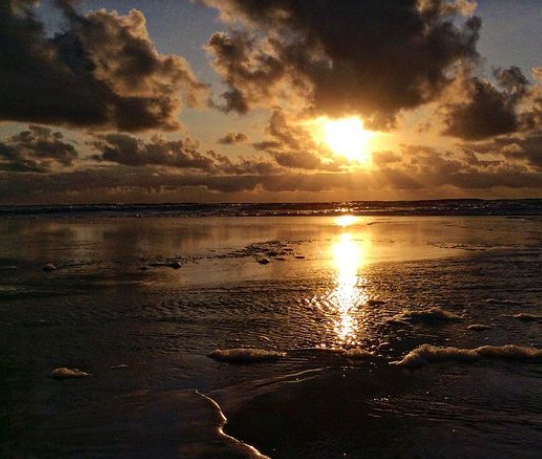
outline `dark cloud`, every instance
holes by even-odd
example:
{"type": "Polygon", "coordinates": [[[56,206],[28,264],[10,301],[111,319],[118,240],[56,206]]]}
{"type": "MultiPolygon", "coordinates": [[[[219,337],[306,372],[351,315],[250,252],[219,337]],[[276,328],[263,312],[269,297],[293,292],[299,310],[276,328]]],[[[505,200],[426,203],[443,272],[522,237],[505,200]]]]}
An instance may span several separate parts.
{"type": "Polygon", "coordinates": [[[534,86],[526,98],[527,100],[528,110],[521,114],[522,127],[524,131],[533,131],[542,129],[542,86],[534,86]]]}
{"type": "Polygon", "coordinates": [[[204,153],[199,152],[199,143],[190,139],[172,140],[166,140],[156,136],[148,141],[144,141],[135,137],[125,134],[109,134],[98,137],[92,144],[93,148],[101,153],[92,157],[98,161],[106,161],[128,166],[140,167],[147,166],[158,166],[170,168],[199,170],[199,172],[229,175],[266,174],[272,174],[277,168],[270,163],[256,158],[247,159],[243,158],[233,161],[226,156],[211,150],[204,153]]]}
{"type": "Polygon", "coordinates": [[[67,167],[71,166],[78,156],[75,148],[72,144],[65,141],[62,133],[58,132],[54,132],[48,128],[40,126],[29,126],[29,129],[0,142],[0,169],[15,172],[46,172],[56,168],[67,167]]]}
{"type": "Polygon", "coordinates": [[[332,155],[330,151],[316,143],[312,135],[306,130],[299,126],[293,125],[284,113],[279,110],[275,110],[270,119],[266,131],[268,139],[262,142],[255,143],[254,146],[257,150],[267,152],[281,166],[289,168],[312,170],[325,170],[336,171],[346,164],[346,159],[342,159],[332,155]]]}
{"type": "Polygon", "coordinates": [[[532,169],[528,163],[524,161],[513,162],[498,160],[483,161],[478,158],[478,154],[486,153],[490,150],[483,151],[466,150],[462,156],[453,151],[440,151],[434,148],[424,146],[408,145],[401,150],[401,162],[391,164],[387,167],[382,167],[379,171],[381,188],[387,183],[393,187],[408,189],[407,185],[411,183],[411,190],[417,187],[421,189],[437,190],[445,185],[460,190],[468,190],[472,193],[477,190],[490,190],[495,188],[524,189],[542,189],[542,174],[532,169]]]}
{"type": "Polygon", "coordinates": [[[434,148],[425,146],[413,145],[403,147],[401,154],[403,162],[399,165],[394,166],[394,169],[408,173],[408,175],[418,177],[424,182],[431,181],[435,181],[436,184],[457,173],[466,169],[465,165],[452,154],[448,152],[441,152],[434,148]]]}
{"type": "Polygon", "coordinates": [[[241,158],[235,161],[233,161],[226,156],[215,152],[211,150],[207,154],[215,160],[216,169],[225,174],[230,175],[250,175],[252,174],[261,175],[277,174],[281,170],[276,165],[259,158],[241,158]]]}
{"type": "Polygon", "coordinates": [[[100,10],[83,16],[76,12],[69,1],[56,1],[63,14],[65,23],[64,31],[48,39],[43,24],[35,17],[34,2],[27,0],[0,1],[0,120],[25,121],[87,127],[115,128],[128,131],[151,129],[176,129],[179,125],[177,115],[182,107],[178,95],[183,92],[186,103],[193,106],[206,96],[207,88],[196,79],[188,63],[182,57],[159,54],[147,33],[145,19],[141,12],[134,10],[125,16],[100,10]]]}
{"type": "Polygon", "coordinates": [[[476,16],[463,21],[457,21],[459,15],[473,13],[473,3],[462,0],[452,3],[442,0],[336,0],[332,2],[323,0],[204,0],[207,4],[221,10],[223,19],[244,28],[229,34],[220,33],[212,35],[208,47],[218,72],[231,89],[223,95],[226,101],[223,110],[244,113],[255,105],[274,103],[278,97],[296,103],[296,96],[307,101],[306,107],[331,115],[358,113],[374,123],[390,126],[399,110],[414,108],[435,99],[451,81],[456,63],[475,60],[478,56],[475,47],[481,22],[476,16]],[[251,24],[257,27],[258,33],[249,33],[251,24]]]}
{"type": "Polygon", "coordinates": [[[216,176],[180,174],[169,172],[158,173],[148,168],[132,168],[125,166],[115,166],[111,167],[81,170],[70,173],[38,174],[4,174],[0,173],[0,202],[13,202],[17,200],[27,200],[47,201],[52,196],[64,196],[68,194],[73,198],[80,194],[86,197],[92,196],[98,200],[99,196],[121,194],[127,191],[138,191],[140,198],[146,193],[158,193],[168,189],[178,189],[200,187],[218,193],[246,192],[255,189],[264,179],[259,176],[216,176]]]}
{"type": "Polygon", "coordinates": [[[515,109],[515,102],[509,99],[505,93],[499,91],[489,82],[474,78],[472,82],[472,87],[470,97],[467,102],[448,106],[448,112],[445,119],[446,127],[443,134],[466,139],[479,139],[512,132],[518,129],[518,121],[515,109]]]}
{"type": "Polygon", "coordinates": [[[519,100],[525,95],[530,84],[520,68],[516,66],[505,69],[497,69],[494,71],[494,75],[501,87],[505,89],[510,98],[519,100]]]}
{"type": "Polygon", "coordinates": [[[409,146],[401,151],[402,161],[374,171],[299,173],[279,173],[259,175],[253,174],[237,176],[189,174],[180,174],[169,171],[157,172],[149,168],[133,168],[122,166],[81,170],[70,173],[59,172],[48,174],[10,174],[0,172],[0,203],[68,201],[118,201],[128,197],[138,201],[158,201],[164,196],[200,196],[216,200],[229,200],[229,196],[242,194],[246,198],[252,193],[293,193],[309,193],[332,192],[339,190],[356,192],[377,190],[380,194],[391,190],[396,193],[418,193],[427,197],[438,197],[443,189],[461,196],[465,194],[491,193],[495,189],[507,189],[509,194],[519,190],[542,193],[542,174],[520,164],[512,164],[500,161],[489,164],[476,164],[465,159],[455,159],[448,153],[421,146],[409,146]]]}
{"type": "Polygon", "coordinates": [[[186,168],[199,169],[205,171],[213,171],[215,164],[213,159],[198,152],[199,144],[188,139],[171,141],[156,137],[147,142],[126,134],[107,134],[100,137],[92,143],[93,147],[101,153],[93,158],[99,161],[107,161],[130,166],[165,166],[177,168],[186,168]]]}
{"type": "Polygon", "coordinates": [[[213,193],[216,199],[225,199],[224,193],[249,193],[259,190],[266,192],[286,192],[290,191],[313,192],[336,189],[363,189],[369,182],[365,173],[355,175],[323,173],[315,174],[292,174],[229,176],[213,176],[166,173],[157,174],[145,168],[128,168],[124,165],[102,169],[90,169],[67,174],[63,173],[49,174],[0,174],[0,203],[50,201],[53,196],[63,202],[68,194],[72,200],[88,201],[91,196],[94,201],[108,196],[110,200],[118,201],[120,196],[130,193],[135,194],[137,200],[143,200],[148,193],[156,201],[157,195],[175,190],[179,192],[195,188],[213,193]]]}
{"type": "Polygon", "coordinates": [[[235,32],[228,34],[219,32],[212,35],[206,48],[215,58],[213,65],[216,70],[229,85],[231,89],[222,95],[225,105],[221,108],[227,112],[234,111],[244,115],[250,108],[249,104],[253,100],[260,100],[273,101],[273,96],[276,90],[275,83],[287,77],[287,69],[276,57],[256,52],[259,45],[257,41],[244,32],[235,32]]]}
{"type": "Polygon", "coordinates": [[[397,152],[386,150],[388,151],[381,151],[373,153],[372,157],[372,161],[379,166],[384,166],[390,164],[397,163],[401,161],[401,155],[397,152]]]}
{"type": "Polygon", "coordinates": [[[484,143],[474,144],[469,144],[462,146],[465,150],[470,152],[485,155],[491,155],[509,160],[519,160],[539,169],[542,169],[542,131],[523,136],[510,136],[500,137],[484,143]]]}
{"type": "Polygon", "coordinates": [[[218,140],[218,144],[219,143],[223,145],[236,145],[247,142],[249,140],[247,135],[243,133],[236,133],[230,132],[225,135],[218,140]]]}
{"type": "Polygon", "coordinates": [[[475,77],[464,79],[461,97],[463,101],[446,105],[444,109],[446,113],[445,118],[445,127],[443,134],[470,140],[482,139],[514,132],[521,128],[522,123],[521,116],[518,111],[519,105],[528,93],[529,87],[529,82],[518,67],[512,67],[508,69],[495,70],[496,86],[489,81],[475,77]]]}

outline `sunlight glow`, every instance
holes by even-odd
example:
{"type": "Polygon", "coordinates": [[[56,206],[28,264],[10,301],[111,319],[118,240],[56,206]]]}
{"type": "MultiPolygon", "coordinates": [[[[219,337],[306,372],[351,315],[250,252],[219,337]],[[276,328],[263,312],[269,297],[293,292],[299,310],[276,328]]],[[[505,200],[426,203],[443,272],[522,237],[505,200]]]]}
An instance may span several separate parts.
{"type": "Polygon", "coordinates": [[[373,135],[364,128],[363,122],[359,118],[353,117],[334,120],[327,120],[323,125],[324,137],[325,141],[334,153],[345,157],[352,162],[366,163],[370,161],[369,141],[373,135]]]}
{"type": "Polygon", "coordinates": [[[335,223],[336,225],[344,228],[353,225],[358,219],[358,217],[351,215],[342,215],[335,218],[335,223]]]}
{"type": "Polygon", "coordinates": [[[360,279],[358,271],[364,263],[366,255],[361,241],[354,241],[349,233],[343,233],[340,239],[332,246],[333,259],[336,269],[336,286],[330,298],[336,309],[337,317],[334,323],[334,331],[339,345],[343,347],[355,346],[359,344],[359,317],[362,312],[360,307],[367,303],[368,295],[359,287],[360,279]]]}

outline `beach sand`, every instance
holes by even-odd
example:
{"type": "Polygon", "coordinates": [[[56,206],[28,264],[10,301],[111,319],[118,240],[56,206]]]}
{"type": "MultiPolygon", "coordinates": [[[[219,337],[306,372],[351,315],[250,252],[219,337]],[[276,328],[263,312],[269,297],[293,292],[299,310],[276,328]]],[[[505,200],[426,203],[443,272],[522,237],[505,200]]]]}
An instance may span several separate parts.
{"type": "Polygon", "coordinates": [[[0,219],[0,457],[21,458],[170,458],[330,458],[353,457],[390,458],[539,458],[542,439],[541,356],[542,342],[542,220],[537,217],[236,217],[60,218],[46,217],[0,219]],[[86,377],[69,377],[76,368],[86,377]]]}

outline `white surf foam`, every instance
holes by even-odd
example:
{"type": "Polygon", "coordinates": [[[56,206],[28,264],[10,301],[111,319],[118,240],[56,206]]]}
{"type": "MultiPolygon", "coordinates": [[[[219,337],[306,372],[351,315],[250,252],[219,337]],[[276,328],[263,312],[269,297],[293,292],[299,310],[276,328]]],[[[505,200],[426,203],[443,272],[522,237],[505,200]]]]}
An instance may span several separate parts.
{"type": "Polygon", "coordinates": [[[513,345],[495,346],[484,346],[473,349],[458,348],[452,347],[439,347],[427,344],[424,344],[407,354],[401,361],[391,362],[392,365],[408,367],[420,367],[432,363],[450,361],[468,362],[477,361],[484,359],[496,359],[516,361],[533,361],[542,362],[542,351],[536,348],[513,345]]]}
{"type": "Polygon", "coordinates": [[[472,324],[467,327],[468,330],[477,331],[484,331],[492,329],[492,326],[486,324],[476,323],[474,324],[472,324]]]}
{"type": "Polygon", "coordinates": [[[269,457],[264,455],[254,447],[241,441],[236,438],[229,435],[224,432],[224,427],[227,423],[227,419],[218,403],[213,399],[197,391],[195,392],[209,402],[215,409],[220,419],[218,430],[219,435],[229,442],[231,447],[238,453],[250,459],[270,459],[269,457]]]}
{"type": "Polygon", "coordinates": [[[519,313],[511,316],[509,316],[515,319],[527,322],[532,321],[542,321],[542,315],[538,314],[528,313],[519,313]]]}
{"type": "Polygon", "coordinates": [[[79,369],[75,368],[72,369],[64,367],[60,367],[55,369],[51,372],[50,377],[56,379],[82,378],[89,376],[91,375],[79,369]]]}
{"type": "Polygon", "coordinates": [[[389,323],[435,323],[454,322],[463,320],[463,318],[456,314],[437,307],[433,307],[425,310],[412,310],[406,309],[388,320],[389,323]]]}
{"type": "Polygon", "coordinates": [[[217,361],[233,363],[249,363],[270,361],[274,361],[286,356],[286,353],[261,349],[247,348],[236,348],[234,349],[228,349],[224,350],[218,349],[208,354],[208,357],[217,361]]]}

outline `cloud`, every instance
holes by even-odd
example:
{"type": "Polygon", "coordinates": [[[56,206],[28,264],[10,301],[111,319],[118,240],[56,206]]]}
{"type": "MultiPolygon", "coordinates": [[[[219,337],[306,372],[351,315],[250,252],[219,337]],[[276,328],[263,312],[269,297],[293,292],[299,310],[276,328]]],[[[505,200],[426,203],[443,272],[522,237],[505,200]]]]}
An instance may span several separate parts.
{"type": "Polygon", "coordinates": [[[127,131],[154,129],[173,130],[179,127],[177,116],[181,109],[180,92],[189,106],[202,103],[209,93],[207,87],[198,81],[187,62],[181,57],[161,54],[157,51],[146,30],[145,18],[141,12],[132,9],[126,16],[101,10],[84,15],[77,13],[69,1],[56,1],[64,17],[64,31],[48,38],[43,26],[34,13],[35,1],[11,0],[0,3],[0,49],[4,50],[0,55],[0,120],[22,121],[83,127],[112,128],[127,131]]]}
{"type": "MultiPolygon", "coordinates": [[[[520,167],[502,163],[489,167],[478,168],[462,164],[459,168],[453,161],[444,159],[437,168],[439,175],[426,176],[418,172],[429,166],[408,167],[408,164],[372,172],[362,171],[353,172],[285,173],[266,175],[248,175],[238,176],[178,174],[168,171],[158,174],[147,168],[130,168],[123,166],[82,170],[69,173],[58,172],[49,174],[8,174],[0,172],[0,203],[70,201],[86,202],[90,200],[118,202],[130,197],[132,201],[161,201],[161,196],[180,197],[188,195],[221,201],[230,200],[232,195],[249,198],[252,192],[265,196],[277,193],[310,193],[333,192],[339,190],[350,192],[371,192],[375,190],[379,193],[394,192],[396,197],[401,192],[409,196],[413,193],[435,198],[445,189],[457,196],[471,195],[506,188],[511,195],[512,190],[535,191],[540,195],[542,188],[542,174],[520,167]]],[[[429,154],[426,160],[434,160],[429,154]]]]}
{"type": "Polygon", "coordinates": [[[321,173],[317,174],[290,174],[230,176],[178,174],[170,172],[158,174],[147,168],[129,168],[125,166],[81,170],[70,173],[38,174],[0,174],[0,203],[50,201],[54,196],[58,201],[77,200],[80,195],[82,202],[87,201],[91,197],[96,200],[107,196],[114,201],[124,194],[132,194],[138,200],[145,199],[150,194],[152,199],[156,199],[157,195],[174,191],[183,192],[183,190],[198,189],[201,196],[204,190],[213,193],[216,199],[228,198],[223,194],[249,193],[259,190],[272,193],[293,191],[310,192],[337,189],[364,189],[369,180],[361,180],[365,174],[354,177],[344,174],[321,173]]]}
{"type": "Polygon", "coordinates": [[[238,28],[231,33],[214,33],[207,46],[215,67],[229,89],[224,95],[223,110],[245,113],[254,107],[276,103],[279,98],[298,109],[308,109],[333,116],[356,113],[379,125],[391,125],[400,110],[412,109],[435,99],[452,80],[455,66],[461,62],[470,62],[477,59],[476,44],[481,23],[480,19],[473,17],[460,21],[461,14],[473,14],[475,3],[466,1],[452,3],[442,0],[369,0],[365,1],[337,0],[333,2],[322,0],[303,1],[293,0],[204,0],[207,4],[220,10],[222,19],[238,28]]]}
{"type": "Polygon", "coordinates": [[[72,144],[65,141],[62,133],[58,132],[54,132],[50,129],[45,127],[32,125],[29,129],[11,137],[4,141],[0,142],[0,170],[5,170],[15,172],[46,172],[55,169],[72,166],[78,155],[76,149],[72,144]]]}
{"type": "Polygon", "coordinates": [[[464,78],[460,84],[460,93],[461,101],[444,105],[445,116],[444,120],[445,126],[443,134],[469,140],[481,139],[515,132],[521,128],[522,121],[519,109],[521,103],[527,95],[529,90],[529,82],[518,67],[511,67],[507,69],[498,69],[494,73],[497,82],[497,86],[486,80],[475,77],[464,78]]]}
{"type": "Polygon", "coordinates": [[[249,140],[247,135],[243,133],[236,133],[230,132],[225,135],[218,140],[218,144],[219,143],[223,145],[236,145],[247,142],[249,140]]]}
{"type": "Polygon", "coordinates": [[[379,151],[372,154],[372,162],[380,167],[387,166],[387,165],[401,162],[401,155],[396,152],[388,150],[383,151],[379,151]]]}
{"type": "Polygon", "coordinates": [[[542,85],[535,85],[529,92],[524,103],[529,107],[520,115],[523,131],[534,131],[542,129],[542,85]]]}
{"type": "Polygon", "coordinates": [[[330,151],[317,143],[309,132],[300,126],[294,124],[282,111],[277,109],[272,114],[266,129],[267,139],[262,142],[254,143],[255,150],[263,151],[267,153],[281,166],[288,168],[311,170],[320,170],[337,171],[343,166],[347,164],[346,159],[342,159],[332,155],[330,151]]]}
{"type": "Polygon", "coordinates": [[[518,121],[515,109],[516,102],[509,98],[506,93],[498,91],[491,83],[474,77],[470,83],[468,94],[465,99],[469,101],[446,107],[448,112],[445,119],[445,127],[443,134],[471,140],[484,138],[514,132],[518,127],[518,121]]]}
{"type": "Polygon", "coordinates": [[[442,133],[469,141],[479,141],[501,136],[529,136],[536,133],[542,129],[542,86],[536,77],[538,68],[533,69],[535,84],[531,84],[519,68],[514,66],[507,69],[498,69],[494,71],[495,84],[488,80],[469,76],[467,70],[448,94],[452,101],[442,103],[441,110],[445,127],[442,133]]]}
{"type": "Polygon", "coordinates": [[[165,166],[186,169],[199,169],[205,171],[213,171],[215,164],[213,159],[198,152],[198,143],[188,139],[171,141],[155,136],[149,143],[126,134],[108,134],[99,137],[92,143],[93,147],[102,153],[93,157],[99,161],[107,161],[130,166],[165,166]]]}
{"type": "Polygon", "coordinates": [[[197,170],[204,173],[235,175],[258,174],[270,174],[275,172],[277,167],[266,161],[256,158],[247,159],[242,158],[234,162],[226,156],[211,150],[204,153],[199,152],[199,143],[190,139],[172,140],[167,140],[157,136],[152,137],[148,142],[126,134],[108,134],[97,137],[91,144],[100,153],[92,158],[100,162],[105,161],[127,166],[138,167],[152,166],[178,169],[197,170]]]}
{"type": "MultiPolygon", "coordinates": [[[[542,195],[542,175],[535,159],[522,154],[510,161],[494,159],[482,161],[479,157],[496,151],[488,142],[487,149],[478,151],[468,150],[463,145],[459,151],[440,150],[422,145],[405,145],[396,152],[374,153],[383,160],[374,170],[303,171],[280,168],[264,161],[234,161],[213,152],[206,154],[214,160],[213,170],[197,169],[138,167],[120,165],[79,169],[69,172],[58,170],[46,174],[32,173],[19,174],[0,172],[0,203],[28,202],[120,200],[152,201],[189,196],[193,199],[227,200],[253,196],[271,196],[277,193],[327,193],[342,191],[350,193],[389,193],[393,196],[419,196],[436,198],[440,196],[491,195],[499,190],[509,195],[542,195]]],[[[534,156],[539,140],[532,138],[532,151],[534,156]]],[[[510,145],[501,140],[503,152],[510,145]]],[[[516,154],[512,147],[509,154],[516,154]]]]}
{"type": "Polygon", "coordinates": [[[227,82],[231,89],[221,95],[225,102],[221,109],[226,112],[232,111],[242,114],[249,112],[251,100],[265,100],[270,103],[276,100],[275,95],[279,81],[288,78],[287,68],[276,57],[259,52],[259,42],[255,39],[250,37],[248,33],[235,31],[230,34],[219,32],[213,34],[206,47],[207,51],[214,57],[213,66],[220,76],[227,82]]]}
{"type": "MultiPolygon", "coordinates": [[[[510,189],[529,188],[533,189],[542,188],[542,175],[540,171],[534,170],[528,162],[520,158],[515,162],[500,160],[481,161],[477,155],[493,152],[492,148],[478,149],[463,147],[465,154],[461,155],[455,151],[443,151],[427,146],[408,145],[403,147],[401,151],[402,162],[387,168],[381,168],[380,172],[383,176],[390,177],[395,174],[412,179],[423,188],[430,189],[437,189],[443,186],[450,186],[460,190],[488,190],[500,187],[505,187],[510,189]]],[[[481,144],[469,144],[477,147],[481,144]]]]}
{"type": "Polygon", "coordinates": [[[261,175],[266,175],[275,174],[280,172],[280,168],[266,160],[259,158],[240,158],[234,162],[226,156],[215,152],[211,150],[207,153],[212,157],[216,164],[216,169],[224,174],[231,175],[248,175],[252,174],[261,175]]]}
{"type": "Polygon", "coordinates": [[[467,144],[463,146],[465,150],[484,155],[491,155],[515,161],[527,162],[531,166],[542,169],[542,132],[536,132],[523,136],[507,136],[494,139],[485,143],[473,144],[467,144]]]}

